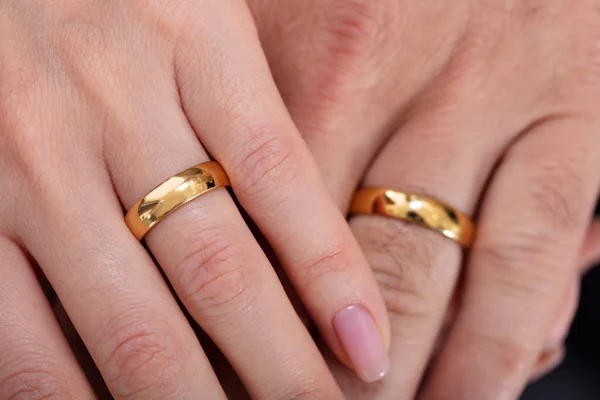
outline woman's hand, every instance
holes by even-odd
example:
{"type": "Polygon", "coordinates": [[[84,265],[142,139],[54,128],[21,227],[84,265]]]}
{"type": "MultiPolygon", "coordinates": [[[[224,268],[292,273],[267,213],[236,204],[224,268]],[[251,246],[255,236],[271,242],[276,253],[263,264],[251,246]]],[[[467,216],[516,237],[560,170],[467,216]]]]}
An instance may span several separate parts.
{"type": "Polygon", "coordinates": [[[554,360],[541,354],[559,354],[570,318],[580,272],[580,254],[600,184],[600,122],[596,108],[600,92],[600,3],[594,0],[569,1],[493,0],[434,2],[343,0],[316,1],[296,0],[252,0],[251,4],[274,76],[293,117],[309,145],[340,208],[346,211],[355,185],[380,186],[433,196],[478,219],[476,239],[467,260],[455,243],[421,227],[375,216],[353,217],[350,223],[376,274],[392,317],[392,369],[383,384],[369,387],[342,380],[350,398],[413,398],[438,342],[440,349],[421,392],[423,399],[515,399],[539,361],[539,368],[554,360]],[[449,332],[441,331],[454,293],[457,307],[451,310],[449,332]]]}
{"type": "Polygon", "coordinates": [[[0,398],[28,397],[92,398],[92,392],[75,362],[38,285],[32,268],[37,263],[56,291],[116,399],[224,399],[224,393],[189,324],[150,255],[158,262],[180,301],[230,361],[251,394],[257,398],[341,398],[341,394],[317,348],[291,306],[275,274],[227,191],[220,188],[195,200],[166,219],[146,236],[147,250],[132,236],[124,222],[124,211],[167,178],[212,156],[227,170],[236,197],[268,239],[333,351],[356,369],[364,380],[378,380],[386,370],[389,329],[384,305],[367,264],[342,215],[332,201],[312,159],[285,108],[271,76],[244,1],[162,1],[0,0],[0,337],[0,398]]]}

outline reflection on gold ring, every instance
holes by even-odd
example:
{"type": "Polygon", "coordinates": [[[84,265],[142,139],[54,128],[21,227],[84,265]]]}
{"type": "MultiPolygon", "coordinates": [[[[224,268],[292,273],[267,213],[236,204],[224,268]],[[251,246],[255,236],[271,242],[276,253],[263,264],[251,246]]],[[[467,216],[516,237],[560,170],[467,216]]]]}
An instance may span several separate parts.
{"type": "Polygon", "coordinates": [[[391,217],[429,228],[457,242],[464,248],[469,248],[472,243],[474,235],[474,224],[469,217],[455,209],[435,199],[415,194],[411,194],[384,188],[361,188],[355,194],[350,211],[355,214],[377,214],[391,217]]]}
{"type": "Polygon", "coordinates": [[[157,187],[134,205],[125,216],[126,224],[137,239],[141,240],[153,227],[178,208],[200,196],[216,188],[230,185],[229,180],[223,168],[217,162],[206,162],[190,168],[172,177],[157,187]]]}

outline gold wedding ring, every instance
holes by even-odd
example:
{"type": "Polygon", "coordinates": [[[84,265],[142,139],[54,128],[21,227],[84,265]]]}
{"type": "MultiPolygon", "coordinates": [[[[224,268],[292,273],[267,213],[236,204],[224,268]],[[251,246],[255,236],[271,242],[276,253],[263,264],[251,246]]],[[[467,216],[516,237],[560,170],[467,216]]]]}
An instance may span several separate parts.
{"type": "Polygon", "coordinates": [[[391,217],[431,229],[457,242],[464,248],[470,248],[474,235],[474,224],[468,216],[435,199],[427,197],[384,188],[361,188],[355,194],[351,208],[352,214],[376,214],[391,217]]]}
{"type": "Polygon", "coordinates": [[[194,166],[172,177],[157,187],[133,206],[128,212],[125,217],[126,224],[135,237],[140,240],[156,225],[178,208],[204,194],[219,187],[229,186],[230,182],[225,171],[217,162],[206,162],[194,166]]]}

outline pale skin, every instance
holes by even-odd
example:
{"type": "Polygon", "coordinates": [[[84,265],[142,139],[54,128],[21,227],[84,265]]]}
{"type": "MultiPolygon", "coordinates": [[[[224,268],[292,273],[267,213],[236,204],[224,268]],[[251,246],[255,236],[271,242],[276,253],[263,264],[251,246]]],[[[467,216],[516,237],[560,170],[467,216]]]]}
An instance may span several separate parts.
{"type": "Polygon", "coordinates": [[[253,398],[414,398],[427,366],[431,368],[420,395],[424,399],[515,399],[531,376],[555,364],[571,317],[580,270],[598,259],[598,226],[588,229],[600,181],[600,137],[593,103],[600,93],[600,18],[595,1],[333,1],[251,1],[248,10],[242,1],[154,1],[150,2],[32,1],[26,3],[0,0],[0,217],[1,247],[0,314],[6,322],[0,329],[0,396],[88,398],[93,396],[38,288],[30,266],[37,262],[53,285],[115,398],[224,398],[224,393],[193,333],[145,249],[133,239],[123,224],[123,211],[162,180],[212,155],[230,174],[235,195],[269,241],[326,342],[342,362],[360,372],[338,340],[332,321],[339,310],[358,303],[372,315],[383,343],[391,343],[391,369],[382,384],[366,385],[330,357],[329,369],[290,304],[265,257],[225,191],[200,198],[172,216],[148,235],[146,243],[188,311],[223,351],[253,398]],[[478,236],[467,260],[455,243],[422,228],[378,217],[352,217],[349,230],[342,217],[353,190],[361,183],[429,194],[475,217],[477,212],[478,236]],[[460,295],[447,324],[443,322],[456,287],[460,295]],[[357,244],[361,246],[380,286],[382,298],[357,244]],[[391,314],[391,334],[385,307],[391,314]]]}
{"type": "MultiPolygon", "coordinates": [[[[342,214],[330,196],[313,159],[287,111],[270,74],[251,15],[244,1],[0,1],[0,238],[0,316],[0,398],[56,397],[82,399],[94,396],[72,356],[33,276],[33,265],[37,263],[54,288],[115,399],[218,399],[226,397],[195,335],[147,250],[132,236],[124,222],[123,211],[167,178],[212,156],[226,169],[237,199],[268,239],[311,313],[340,357],[347,357],[334,322],[339,311],[358,305],[370,319],[383,355],[390,335],[386,309],[370,268],[342,214]]],[[[306,398],[315,394],[329,399],[343,396],[313,340],[294,311],[274,271],[226,189],[216,190],[178,211],[146,235],[145,242],[187,311],[227,356],[253,398],[306,398]]]]}

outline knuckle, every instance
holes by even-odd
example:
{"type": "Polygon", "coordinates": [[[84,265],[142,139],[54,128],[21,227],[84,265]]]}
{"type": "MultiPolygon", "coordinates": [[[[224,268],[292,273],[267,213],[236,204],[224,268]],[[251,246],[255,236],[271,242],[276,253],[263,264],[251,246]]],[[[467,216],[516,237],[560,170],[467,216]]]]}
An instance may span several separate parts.
{"type": "Polygon", "coordinates": [[[27,365],[21,365],[16,370],[1,378],[0,383],[0,397],[4,399],[24,399],[39,400],[68,398],[70,393],[68,389],[69,386],[64,377],[51,370],[51,366],[46,361],[41,360],[37,362],[28,362],[27,365]]]}
{"type": "Polygon", "coordinates": [[[363,56],[365,51],[369,49],[377,35],[385,17],[386,13],[389,9],[390,2],[386,0],[338,0],[330,2],[332,15],[330,16],[328,25],[329,33],[333,39],[329,41],[331,55],[336,57],[343,56],[354,58],[363,56]]]}
{"type": "Polygon", "coordinates": [[[32,110],[36,110],[36,99],[42,79],[34,66],[35,61],[23,54],[21,49],[21,52],[15,52],[12,59],[7,57],[7,54],[0,53],[0,61],[2,61],[2,65],[0,65],[0,105],[4,111],[1,115],[0,122],[4,125],[9,122],[13,123],[20,120],[17,118],[10,118],[14,116],[21,116],[30,114],[32,110]]]}
{"type": "Polygon", "coordinates": [[[418,319],[429,318],[434,314],[439,312],[438,308],[451,289],[445,282],[454,280],[444,274],[439,266],[443,266],[445,271],[449,271],[448,262],[455,258],[458,266],[460,252],[454,244],[428,230],[390,219],[366,217],[362,218],[354,217],[353,222],[353,229],[371,265],[389,311],[394,314],[418,319]]]}
{"type": "Polygon", "coordinates": [[[532,200],[531,206],[533,214],[539,216],[541,221],[545,222],[551,230],[558,229],[571,232],[581,227],[587,219],[588,210],[577,199],[581,198],[586,192],[584,179],[575,164],[575,160],[563,160],[559,162],[552,160],[547,160],[547,156],[534,156],[529,158],[531,165],[538,165],[538,174],[534,176],[529,190],[532,200]]]}
{"type": "Polygon", "coordinates": [[[529,296],[533,294],[540,295],[552,295],[562,286],[565,276],[568,271],[560,260],[553,258],[550,249],[554,244],[556,240],[551,234],[546,234],[522,230],[510,235],[505,235],[503,240],[491,243],[479,242],[474,250],[474,264],[485,266],[494,280],[500,284],[510,295],[529,296]]]}
{"type": "MultiPolygon", "coordinates": [[[[318,3],[320,17],[315,18],[314,7],[300,7],[293,17],[298,23],[288,25],[285,30],[278,32],[277,42],[291,48],[303,48],[307,42],[297,39],[304,36],[309,41],[312,52],[295,59],[297,69],[305,70],[309,66],[312,72],[300,87],[303,101],[294,101],[293,96],[289,98],[302,115],[311,115],[310,121],[303,121],[303,135],[322,135],[325,128],[329,134],[332,128],[328,126],[332,112],[338,112],[342,103],[346,109],[355,106],[357,97],[356,82],[364,82],[370,87],[374,86],[378,76],[382,79],[387,70],[387,64],[389,52],[388,44],[393,43],[402,29],[402,13],[398,2],[387,0],[330,0],[318,3]],[[308,37],[305,32],[307,27],[311,28],[308,37]]],[[[284,65],[274,65],[274,74],[287,77],[289,72],[284,65]]],[[[266,46],[267,54],[271,57],[280,57],[273,46],[266,46]]]]}
{"type": "Polygon", "coordinates": [[[46,145],[44,135],[39,133],[44,131],[36,116],[40,115],[40,99],[44,98],[41,78],[37,77],[33,67],[22,66],[19,71],[8,71],[0,67],[0,151],[4,157],[10,158],[17,164],[22,166],[34,164],[34,161],[40,162],[40,156],[44,155],[46,145]]]}
{"type": "Polygon", "coordinates": [[[567,231],[573,231],[581,226],[583,214],[582,212],[585,208],[573,201],[574,196],[578,193],[582,193],[582,191],[567,192],[565,187],[580,187],[579,183],[573,184],[574,180],[567,184],[564,180],[561,188],[556,182],[539,182],[531,188],[534,199],[534,206],[538,213],[544,218],[554,227],[563,229],[567,231]]]}
{"type": "MultiPolygon", "coordinates": [[[[243,245],[243,241],[236,241],[221,229],[217,231],[211,231],[212,239],[201,241],[202,245],[197,247],[178,264],[177,270],[181,278],[181,285],[182,299],[186,305],[199,314],[221,315],[246,309],[253,302],[257,292],[256,286],[258,282],[250,265],[243,265],[249,260],[248,252],[243,245]]],[[[205,232],[203,237],[208,237],[205,232]]]]}
{"type": "Polygon", "coordinates": [[[600,48],[598,44],[600,40],[600,19],[597,14],[592,19],[589,12],[583,15],[573,15],[573,12],[567,12],[565,17],[547,29],[556,31],[563,39],[556,42],[552,49],[553,53],[539,62],[546,62],[550,58],[554,59],[552,73],[549,77],[551,99],[558,102],[563,106],[575,104],[585,108],[590,94],[597,94],[600,87],[600,48]]]}
{"type": "Polygon", "coordinates": [[[564,35],[570,40],[558,49],[561,53],[559,60],[557,72],[554,78],[554,85],[553,89],[557,92],[555,97],[585,107],[590,94],[597,95],[600,84],[600,48],[598,44],[600,40],[600,21],[596,21],[593,27],[589,22],[580,22],[578,26],[566,29],[564,35]]]}
{"type": "MultiPolygon", "coordinates": [[[[322,48],[318,49],[319,56],[310,60],[313,69],[319,71],[318,85],[313,88],[315,96],[316,111],[324,114],[321,118],[328,118],[327,114],[337,103],[347,101],[348,93],[354,86],[355,81],[367,74],[373,75],[383,70],[383,59],[375,49],[383,46],[381,35],[389,35],[386,22],[386,16],[395,15],[397,5],[388,0],[335,0],[327,2],[324,8],[327,23],[322,25],[318,39],[315,43],[321,43],[322,48]]],[[[315,112],[315,108],[311,108],[311,112],[315,112]]]]}
{"type": "MultiPolygon", "coordinates": [[[[106,17],[102,13],[103,10],[96,10],[101,12],[91,15],[88,10],[73,14],[72,11],[60,16],[59,28],[55,29],[53,40],[50,44],[54,46],[54,50],[56,54],[66,56],[61,61],[68,62],[68,67],[78,67],[97,64],[98,59],[104,60],[104,56],[102,53],[108,50],[107,33],[102,20],[106,17]],[[96,63],[88,64],[92,60],[92,56],[98,57],[96,63]]],[[[70,72],[72,68],[67,68],[70,72]]]]}
{"type": "Polygon", "coordinates": [[[487,333],[473,332],[465,336],[468,343],[464,344],[470,349],[469,353],[486,354],[486,360],[489,360],[497,379],[501,379],[505,381],[519,380],[529,372],[531,358],[535,355],[536,350],[533,346],[529,346],[522,341],[494,337],[487,333]]]}
{"type": "Polygon", "coordinates": [[[466,48],[475,52],[473,55],[473,60],[479,55],[490,52],[503,39],[503,35],[509,25],[508,21],[513,18],[513,12],[512,8],[504,3],[493,0],[482,0],[472,4],[473,9],[471,10],[466,32],[465,39],[466,48]]]}
{"type": "Polygon", "coordinates": [[[559,0],[549,0],[545,1],[533,0],[528,0],[521,3],[521,14],[524,19],[529,22],[552,25],[556,26],[556,23],[572,21],[574,19],[589,18],[594,15],[599,15],[594,6],[587,0],[574,0],[567,2],[559,0]]]}
{"type": "Polygon", "coordinates": [[[152,398],[162,398],[177,391],[178,375],[182,369],[185,358],[176,334],[170,329],[151,319],[142,320],[138,317],[133,319],[129,318],[122,318],[108,333],[106,340],[108,344],[109,354],[104,364],[107,375],[107,382],[118,395],[123,398],[135,397],[152,398]]]}
{"type": "Polygon", "coordinates": [[[17,54],[20,65],[12,65],[10,61],[3,64],[2,54],[0,54],[0,161],[1,165],[0,171],[20,175],[17,181],[20,186],[33,183],[39,186],[43,186],[44,190],[36,190],[36,195],[44,193],[46,189],[53,189],[52,185],[42,178],[48,174],[44,171],[57,165],[59,159],[58,155],[60,144],[52,127],[60,116],[56,111],[56,102],[51,100],[51,95],[49,72],[44,70],[45,66],[37,67],[38,61],[17,54]]]}
{"type": "Polygon", "coordinates": [[[28,122],[31,118],[16,120],[14,125],[7,129],[3,130],[0,142],[1,153],[9,159],[11,167],[23,175],[27,182],[36,182],[41,183],[39,179],[45,167],[52,162],[50,159],[51,155],[46,146],[50,143],[43,133],[41,135],[36,122],[28,122]]]}
{"type": "Polygon", "coordinates": [[[528,352],[521,346],[517,344],[498,344],[498,351],[495,356],[494,361],[499,371],[499,375],[505,377],[510,380],[510,377],[515,377],[515,379],[522,375],[527,368],[527,363],[529,356],[528,352]]]}
{"type": "Polygon", "coordinates": [[[264,185],[273,186],[277,189],[282,189],[291,182],[295,181],[301,171],[302,165],[301,157],[295,148],[295,140],[292,136],[279,133],[270,128],[259,128],[249,137],[246,146],[240,147],[245,150],[234,159],[234,166],[232,170],[232,178],[235,182],[234,187],[236,194],[252,197],[264,191],[264,185]]]}
{"type": "Polygon", "coordinates": [[[586,105],[587,99],[582,98],[581,91],[590,93],[590,88],[597,90],[600,86],[600,49],[598,45],[600,38],[600,9],[590,1],[584,0],[576,0],[569,2],[565,2],[558,0],[544,1],[530,0],[524,3],[523,19],[525,23],[538,31],[543,31],[555,37],[551,46],[538,46],[545,50],[538,53],[536,61],[539,65],[549,65],[547,60],[552,60],[553,69],[547,69],[550,88],[551,98],[562,103],[586,105]]]}
{"type": "Polygon", "coordinates": [[[321,282],[349,272],[349,265],[351,265],[349,258],[348,244],[334,244],[319,253],[318,256],[307,262],[302,262],[298,268],[294,268],[298,274],[298,285],[302,288],[307,288],[318,282],[321,282]]]}
{"type": "Polygon", "coordinates": [[[200,20],[197,15],[201,15],[203,4],[199,2],[187,0],[149,0],[142,2],[128,2],[126,5],[130,7],[131,19],[138,21],[154,36],[158,39],[164,54],[172,54],[180,43],[182,38],[186,35],[190,35],[194,28],[194,24],[198,25],[200,20]]]}
{"type": "MultiPolygon", "coordinates": [[[[53,147],[53,139],[46,134],[47,130],[38,122],[35,116],[40,114],[32,110],[32,104],[26,105],[18,99],[15,104],[7,109],[0,105],[0,170],[11,183],[13,192],[24,190],[28,192],[28,198],[46,199],[52,194],[56,194],[56,182],[49,182],[52,180],[43,179],[47,174],[47,169],[57,167],[53,154],[49,149],[53,147]],[[14,113],[10,110],[20,107],[16,104],[21,104],[21,108],[14,113]],[[4,120],[1,114],[13,114],[4,120]]],[[[12,202],[15,200],[8,195],[8,201],[12,202]]],[[[42,202],[37,204],[43,206],[42,202]]]]}
{"type": "Polygon", "coordinates": [[[561,29],[565,27],[570,26],[572,22],[579,20],[586,19],[598,14],[588,0],[574,0],[567,2],[559,0],[549,0],[545,1],[533,0],[526,0],[521,5],[522,12],[521,15],[526,22],[535,24],[536,26],[551,27],[561,29]]]}

